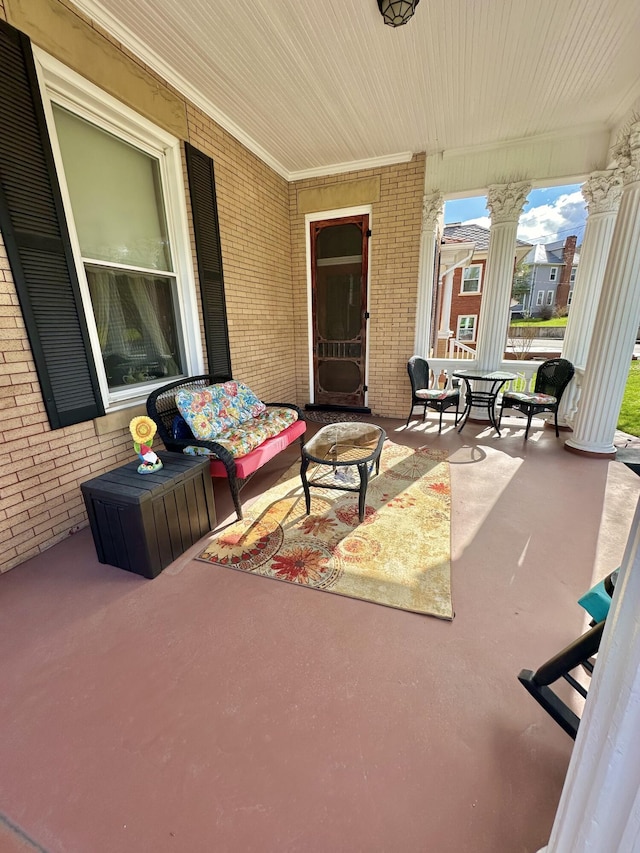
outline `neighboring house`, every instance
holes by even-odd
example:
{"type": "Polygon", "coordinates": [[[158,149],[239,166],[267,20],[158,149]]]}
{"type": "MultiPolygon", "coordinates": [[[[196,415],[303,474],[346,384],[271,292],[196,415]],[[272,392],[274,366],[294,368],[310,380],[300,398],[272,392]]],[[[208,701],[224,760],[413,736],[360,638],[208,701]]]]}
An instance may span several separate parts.
{"type": "MultiPolygon", "coordinates": [[[[485,270],[489,246],[490,230],[476,224],[452,223],[444,226],[440,257],[440,268],[436,315],[438,319],[437,337],[438,341],[438,356],[443,357],[449,352],[449,342],[453,339],[467,346],[475,346],[481,309],[485,270]]],[[[517,240],[514,258],[514,268],[531,249],[531,244],[517,240]]]]}
{"type": "Polygon", "coordinates": [[[547,309],[556,312],[570,307],[579,258],[579,254],[576,249],[576,236],[568,236],[565,240],[544,244],[535,244],[524,259],[524,263],[530,266],[530,290],[521,304],[512,306],[512,315],[517,316],[527,315],[540,317],[547,309]]]}

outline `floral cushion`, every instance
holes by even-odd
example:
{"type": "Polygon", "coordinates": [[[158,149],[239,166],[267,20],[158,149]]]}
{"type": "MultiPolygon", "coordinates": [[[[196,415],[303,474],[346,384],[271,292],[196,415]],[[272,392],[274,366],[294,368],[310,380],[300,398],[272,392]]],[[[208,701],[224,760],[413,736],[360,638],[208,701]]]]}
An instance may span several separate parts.
{"type": "Polygon", "coordinates": [[[177,392],[175,400],[177,408],[195,437],[204,440],[215,440],[222,432],[251,419],[265,411],[266,407],[247,386],[235,381],[231,381],[197,389],[182,388],[177,392]]]}
{"type": "Polygon", "coordinates": [[[511,399],[520,402],[529,403],[535,405],[552,405],[557,402],[557,398],[554,396],[541,393],[533,393],[512,391],[505,394],[505,398],[511,399]]]}
{"type": "Polygon", "coordinates": [[[426,400],[444,400],[448,398],[453,398],[459,395],[459,391],[451,389],[418,389],[415,393],[418,398],[426,400]]]}
{"type": "MultiPolygon", "coordinates": [[[[288,408],[274,407],[263,412],[251,420],[231,427],[216,436],[215,441],[221,445],[231,453],[234,458],[239,458],[248,454],[269,438],[279,434],[298,419],[297,412],[288,408]]],[[[185,447],[184,452],[193,455],[215,455],[208,448],[195,446],[185,447]]]]}
{"type": "Polygon", "coordinates": [[[239,424],[256,417],[266,411],[266,406],[247,386],[239,382],[235,385],[237,385],[236,401],[239,412],[239,424]]]}

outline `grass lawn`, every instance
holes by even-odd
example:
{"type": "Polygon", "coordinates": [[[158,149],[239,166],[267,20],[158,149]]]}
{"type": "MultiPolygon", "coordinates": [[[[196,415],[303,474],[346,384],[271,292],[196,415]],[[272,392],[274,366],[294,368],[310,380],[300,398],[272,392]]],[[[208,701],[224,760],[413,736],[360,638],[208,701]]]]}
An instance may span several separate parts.
{"type": "Polygon", "coordinates": [[[620,430],[634,436],[640,437],[640,361],[632,361],[620,412],[617,427],[620,430]]]}
{"type": "Polygon", "coordinates": [[[547,320],[543,320],[536,318],[517,320],[511,322],[511,326],[525,326],[548,327],[566,327],[567,323],[568,317],[558,317],[547,320]]]}

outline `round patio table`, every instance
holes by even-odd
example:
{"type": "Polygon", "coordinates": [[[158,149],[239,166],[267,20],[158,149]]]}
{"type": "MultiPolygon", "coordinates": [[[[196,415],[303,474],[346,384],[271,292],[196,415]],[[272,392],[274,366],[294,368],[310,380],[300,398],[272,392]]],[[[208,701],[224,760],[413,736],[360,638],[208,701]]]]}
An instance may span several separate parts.
{"type": "Polygon", "coordinates": [[[376,425],[360,422],[340,422],[322,427],[302,448],[301,478],[305,496],[307,516],[310,512],[310,487],[359,492],[359,522],[364,520],[366,493],[370,472],[379,473],[381,450],[386,437],[385,431],[376,425]],[[311,462],[315,465],[310,479],[306,476],[311,462]],[[358,481],[352,474],[354,466],[358,473],[358,481]]]}
{"type": "Polygon", "coordinates": [[[490,422],[498,434],[501,435],[495,416],[495,405],[498,394],[503,385],[508,381],[517,379],[517,375],[506,371],[486,371],[469,369],[465,370],[454,371],[453,376],[463,380],[465,384],[465,409],[462,415],[458,433],[463,428],[473,407],[486,408],[490,422]],[[481,388],[474,388],[473,382],[487,383],[481,388]]]}

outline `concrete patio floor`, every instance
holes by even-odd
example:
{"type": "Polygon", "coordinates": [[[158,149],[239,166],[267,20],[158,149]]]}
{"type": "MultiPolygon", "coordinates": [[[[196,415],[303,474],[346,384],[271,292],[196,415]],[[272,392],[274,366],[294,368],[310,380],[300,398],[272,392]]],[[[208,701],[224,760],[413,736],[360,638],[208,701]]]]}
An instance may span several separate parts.
{"type": "MultiPolygon", "coordinates": [[[[2,625],[0,777],[1,799],[0,850],[58,853],[153,853],[381,851],[409,853],[534,853],[547,842],[573,743],[516,681],[520,668],[534,669],[583,632],[589,620],[576,599],[620,563],[640,490],[640,479],[619,462],[584,458],[563,451],[563,440],[535,420],[528,443],[523,441],[524,421],[504,417],[502,437],[470,421],[459,435],[446,414],[442,436],[433,412],[425,424],[378,420],[395,443],[446,448],[451,462],[453,623],[213,567],[193,560],[205,539],[151,581],[98,562],[88,528],[0,578],[2,625]]],[[[259,473],[242,494],[245,503],[273,483],[297,456],[291,448],[259,473]]],[[[225,486],[215,486],[219,524],[231,519],[231,504],[225,486]]]]}

